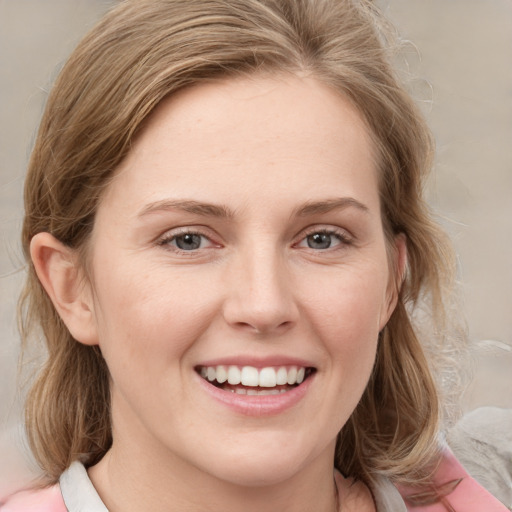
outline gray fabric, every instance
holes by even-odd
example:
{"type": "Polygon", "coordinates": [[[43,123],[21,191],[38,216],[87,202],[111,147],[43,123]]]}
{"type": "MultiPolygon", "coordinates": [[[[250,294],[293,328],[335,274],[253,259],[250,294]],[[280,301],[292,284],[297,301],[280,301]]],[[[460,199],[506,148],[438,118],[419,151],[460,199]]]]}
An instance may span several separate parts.
{"type": "Polygon", "coordinates": [[[372,493],[376,504],[377,512],[407,512],[406,506],[400,494],[394,485],[389,480],[384,477],[377,477],[375,480],[375,484],[372,489],[372,493]]]}
{"type": "MultiPolygon", "coordinates": [[[[66,506],[69,512],[108,512],[108,510],[101,500],[88,476],[87,471],[81,463],[75,461],[71,465],[61,476],[59,481],[62,495],[66,506]]],[[[397,489],[392,485],[390,481],[383,477],[379,477],[375,479],[375,484],[372,491],[377,507],[377,512],[407,512],[405,505],[397,489]]]]}
{"type": "Polygon", "coordinates": [[[80,462],[75,461],[70,466],[61,476],[59,480],[62,495],[66,506],[69,512],[108,512],[108,510],[101,500],[88,476],[86,469],[80,462]]]}
{"type": "Polygon", "coordinates": [[[447,435],[447,442],[457,458],[472,477],[510,509],[512,511],[512,409],[503,409],[496,407],[481,407],[464,416],[447,435]]]}

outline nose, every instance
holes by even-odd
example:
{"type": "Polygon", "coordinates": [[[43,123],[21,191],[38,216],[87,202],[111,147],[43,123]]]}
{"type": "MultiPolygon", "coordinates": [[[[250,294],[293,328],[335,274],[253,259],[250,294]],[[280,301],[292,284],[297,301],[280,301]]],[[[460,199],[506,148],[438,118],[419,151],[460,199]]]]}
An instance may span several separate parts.
{"type": "Polygon", "coordinates": [[[233,261],[227,271],[226,287],[228,292],[224,305],[223,312],[225,321],[233,328],[255,334],[268,334],[275,335],[282,334],[290,329],[296,324],[299,317],[298,307],[293,292],[293,284],[285,261],[277,252],[273,254],[269,251],[249,251],[246,255],[240,257],[233,261]]]}

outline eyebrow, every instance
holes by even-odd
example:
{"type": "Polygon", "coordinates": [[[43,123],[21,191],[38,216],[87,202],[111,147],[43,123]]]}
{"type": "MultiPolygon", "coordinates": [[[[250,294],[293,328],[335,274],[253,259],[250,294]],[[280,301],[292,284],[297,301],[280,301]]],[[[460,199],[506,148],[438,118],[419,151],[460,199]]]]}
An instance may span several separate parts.
{"type": "Polygon", "coordinates": [[[318,214],[322,214],[330,212],[334,210],[341,210],[353,207],[365,213],[369,213],[369,209],[366,205],[351,197],[342,197],[340,198],[336,198],[320,201],[308,202],[297,209],[293,214],[297,216],[302,217],[318,214]]]}
{"type": "MultiPolygon", "coordinates": [[[[173,210],[178,210],[197,215],[230,219],[235,216],[234,212],[225,206],[191,200],[160,200],[149,204],[144,207],[138,215],[138,217],[142,217],[152,213],[173,210]]],[[[291,217],[304,217],[313,215],[326,213],[336,210],[341,210],[352,207],[357,209],[365,213],[369,211],[368,207],[354,198],[348,197],[343,197],[317,201],[308,202],[294,210],[291,217]]]]}
{"type": "Polygon", "coordinates": [[[226,207],[221,205],[217,205],[209,203],[205,203],[192,200],[161,200],[149,204],[144,207],[138,215],[140,217],[156,212],[172,210],[180,210],[185,212],[202,216],[218,217],[223,218],[230,218],[234,217],[234,213],[226,207]]]}

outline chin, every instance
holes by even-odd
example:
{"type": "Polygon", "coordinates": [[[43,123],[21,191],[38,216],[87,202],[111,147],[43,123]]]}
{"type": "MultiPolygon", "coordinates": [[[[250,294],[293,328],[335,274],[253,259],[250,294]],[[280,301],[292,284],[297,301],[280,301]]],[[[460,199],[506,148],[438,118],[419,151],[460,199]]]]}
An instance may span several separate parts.
{"type": "MultiPolygon", "coordinates": [[[[245,450],[243,446],[233,446],[229,453],[224,452],[222,457],[212,455],[208,457],[209,462],[216,460],[216,465],[209,464],[209,468],[203,468],[208,472],[215,475],[219,479],[232,484],[244,487],[257,487],[277,485],[291,478],[318,457],[322,450],[301,446],[299,442],[281,442],[266,442],[260,438],[253,441],[245,450]]],[[[334,450],[334,442],[331,456],[329,456],[329,462],[331,466],[334,450]]]]}
{"type": "Polygon", "coordinates": [[[264,487],[277,485],[293,477],[300,468],[292,464],[284,463],[275,460],[277,457],[273,457],[264,463],[260,461],[256,463],[251,460],[238,461],[229,468],[226,467],[219,469],[215,476],[224,481],[242,487],[264,487]]]}

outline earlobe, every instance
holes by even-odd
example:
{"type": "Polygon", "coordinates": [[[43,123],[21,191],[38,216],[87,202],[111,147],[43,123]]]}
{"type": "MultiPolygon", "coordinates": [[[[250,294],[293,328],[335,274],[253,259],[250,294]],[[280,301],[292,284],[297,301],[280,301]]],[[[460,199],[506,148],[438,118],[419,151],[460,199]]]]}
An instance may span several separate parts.
{"type": "Polygon", "coordinates": [[[50,234],[43,232],[35,235],[31,240],[30,249],[31,258],[37,275],[41,283],[51,300],[59,315],[75,340],[88,345],[98,344],[95,319],[91,294],[82,274],[76,253],[70,248],[63,244],[50,234]]]}

